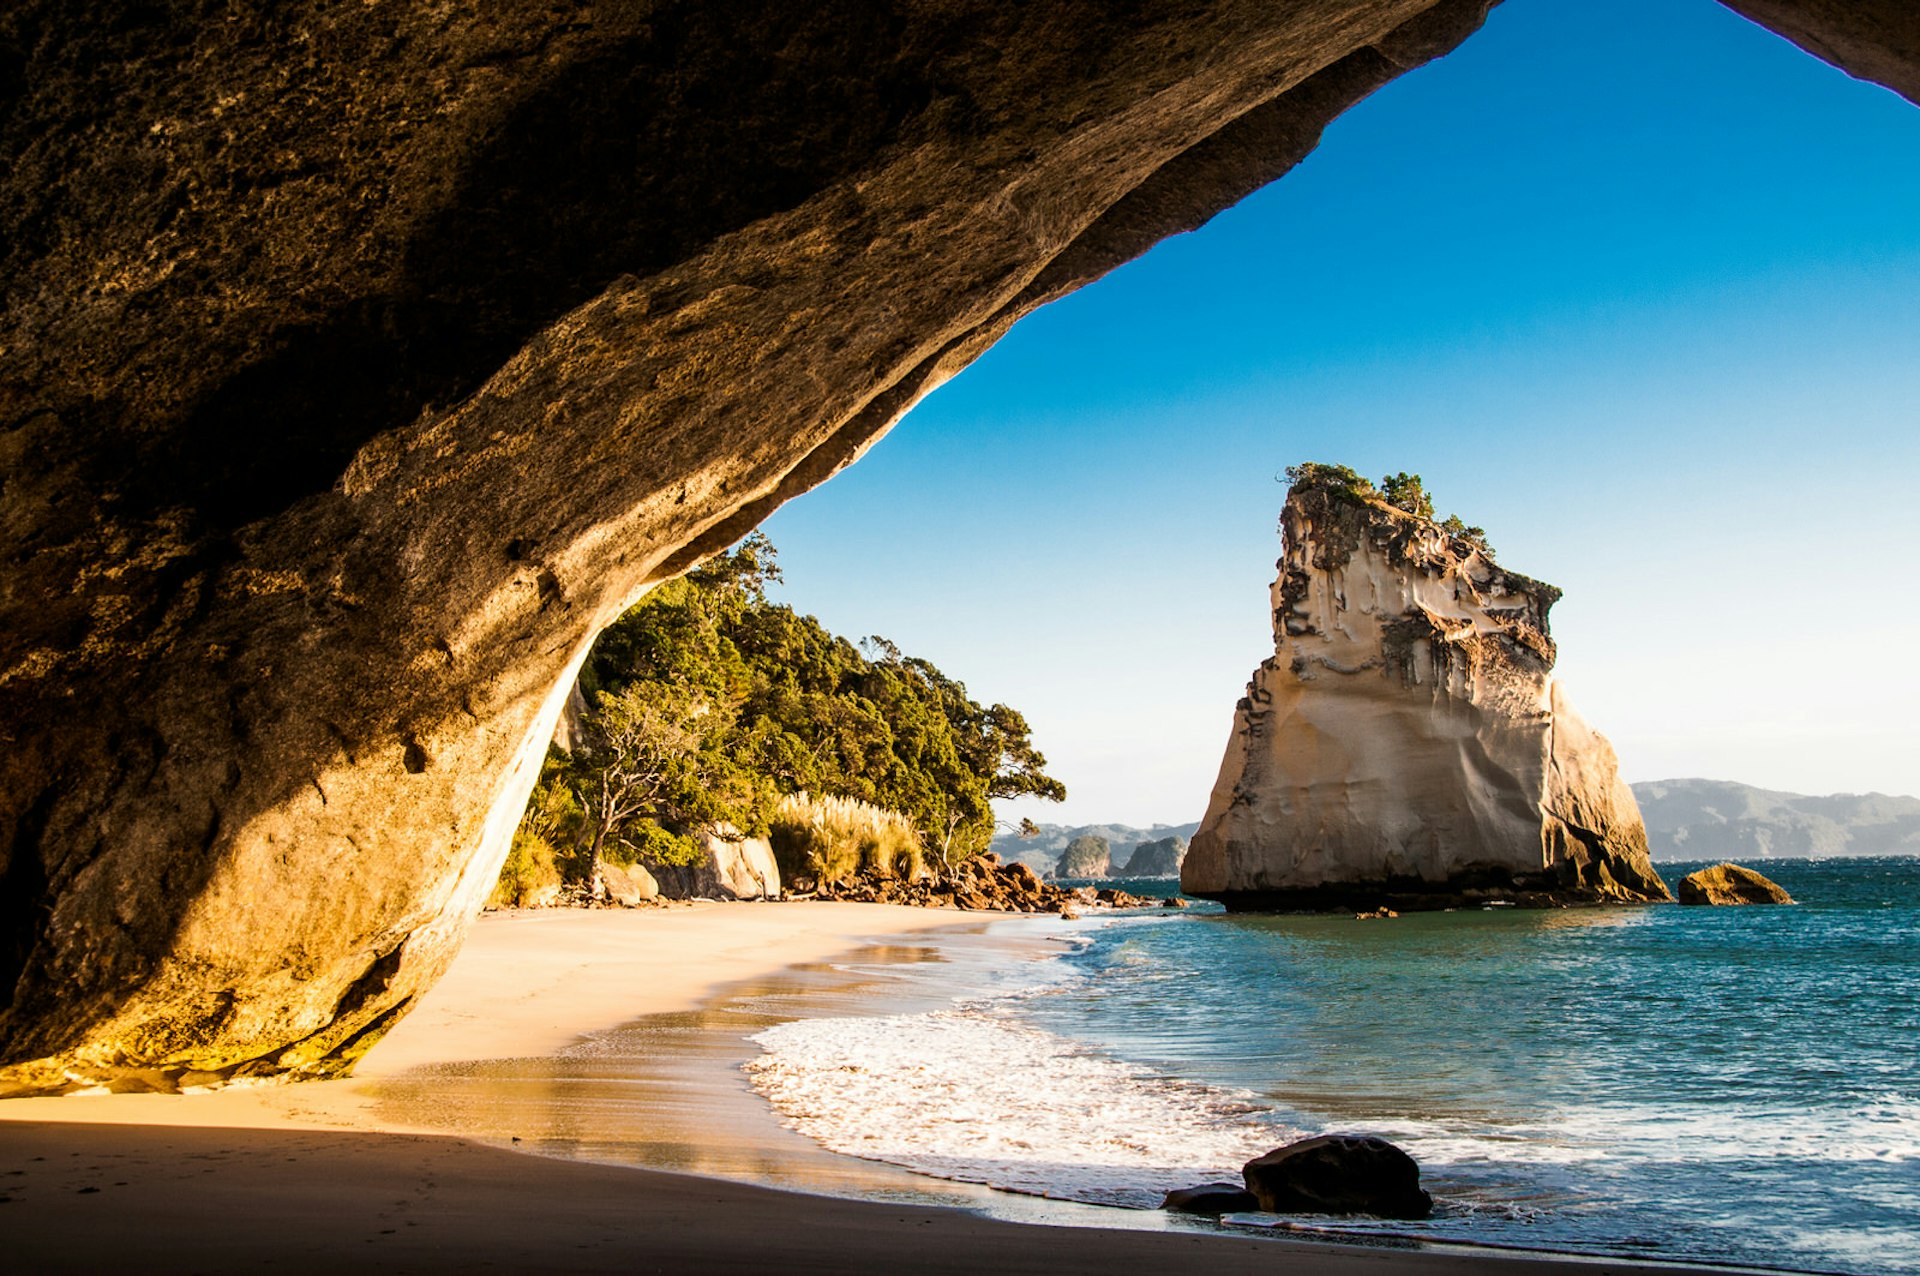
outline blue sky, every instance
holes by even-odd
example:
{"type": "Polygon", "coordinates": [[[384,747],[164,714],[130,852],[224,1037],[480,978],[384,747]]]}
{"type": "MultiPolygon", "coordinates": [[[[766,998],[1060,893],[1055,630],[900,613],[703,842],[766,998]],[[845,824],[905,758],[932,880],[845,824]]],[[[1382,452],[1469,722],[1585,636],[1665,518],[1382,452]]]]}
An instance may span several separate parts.
{"type": "Polygon", "coordinates": [[[1214,220],[1035,315],[915,410],[859,464],[768,520],[789,579],[781,597],[848,636],[880,633],[965,681],[976,698],[1022,708],[1070,797],[1064,806],[1010,809],[1052,821],[1184,822],[1203,812],[1247,675],[1273,648],[1266,608],[1284,466],[1306,458],[1423,474],[1440,507],[1487,528],[1504,564],[1567,590],[1553,617],[1562,677],[1586,718],[1613,739],[1630,780],[1702,775],[1806,792],[1920,789],[1920,108],[1850,78],[1707,0],[1508,0],[1460,51],[1387,87],[1334,124],[1302,167],[1214,220]]]}

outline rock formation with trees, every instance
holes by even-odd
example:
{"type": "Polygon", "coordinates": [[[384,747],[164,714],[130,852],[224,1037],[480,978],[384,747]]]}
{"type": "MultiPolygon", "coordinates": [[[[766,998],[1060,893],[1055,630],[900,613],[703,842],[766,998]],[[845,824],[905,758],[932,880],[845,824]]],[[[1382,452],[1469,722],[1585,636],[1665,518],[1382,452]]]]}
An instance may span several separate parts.
{"type": "Polygon", "coordinates": [[[1236,711],[1232,737],[1207,811],[1182,867],[1183,890],[1247,908],[1413,909],[1493,898],[1529,904],[1670,899],[1650,860],[1644,828],[1609,743],[1580,720],[1551,674],[1556,654],[1547,615],[1561,591],[1498,566],[1478,531],[1438,521],[1418,475],[1393,475],[1378,489],[1345,466],[1295,466],[1281,519],[1284,551],[1271,595],[1276,651],[1256,672],[1236,711]]]}

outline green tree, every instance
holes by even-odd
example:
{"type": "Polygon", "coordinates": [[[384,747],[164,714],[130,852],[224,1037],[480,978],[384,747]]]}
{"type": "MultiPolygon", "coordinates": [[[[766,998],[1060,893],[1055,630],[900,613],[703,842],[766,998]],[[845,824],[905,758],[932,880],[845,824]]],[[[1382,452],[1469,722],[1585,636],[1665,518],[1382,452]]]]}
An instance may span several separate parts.
{"type": "Polygon", "coordinates": [[[799,793],[860,800],[902,814],[917,828],[925,849],[949,864],[985,849],[993,833],[992,800],[1016,795],[1063,799],[1065,787],[1048,775],[1025,718],[1008,706],[975,703],[961,683],[876,635],[857,646],[765,596],[768,583],[780,579],[775,548],[758,533],[679,579],[662,584],[603,633],[580,678],[591,704],[586,744],[567,772],[590,824],[583,856],[590,874],[610,848],[645,858],[661,854],[661,836],[726,822],[752,834],[766,830],[778,797],[799,793]]]}
{"type": "Polygon", "coordinates": [[[1425,490],[1421,476],[1403,471],[1383,477],[1380,484],[1381,493],[1387,503],[1406,512],[1422,518],[1433,519],[1435,515],[1433,503],[1425,490]]]}
{"type": "Polygon", "coordinates": [[[597,893],[601,865],[612,841],[634,851],[662,849],[644,823],[682,822],[707,802],[702,792],[710,781],[703,744],[703,719],[710,710],[706,702],[693,690],[673,682],[631,681],[618,692],[600,691],[575,768],[587,832],[587,877],[597,893]]]}
{"type": "Polygon", "coordinates": [[[1494,552],[1484,530],[1480,527],[1467,525],[1457,514],[1452,514],[1440,526],[1453,538],[1470,546],[1489,558],[1493,557],[1494,552]]]}

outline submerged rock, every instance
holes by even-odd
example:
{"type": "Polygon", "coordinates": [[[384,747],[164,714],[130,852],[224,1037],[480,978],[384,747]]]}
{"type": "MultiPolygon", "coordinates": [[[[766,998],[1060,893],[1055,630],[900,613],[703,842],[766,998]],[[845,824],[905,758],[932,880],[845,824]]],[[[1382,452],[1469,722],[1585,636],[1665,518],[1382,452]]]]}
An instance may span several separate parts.
{"type": "Polygon", "coordinates": [[[1254,1211],[1260,1208],[1258,1199],[1239,1184],[1221,1182],[1174,1190],[1166,1195],[1161,1206],[1163,1210],[1214,1217],[1229,1213],[1254,1211]]]}
{"type": "Polygon", "coordinates": [[[1556,652],[1546,617],[1560,590],[1499,567],[1479,535],[1391,505],[1362,481],[1329,467],[1310,467],[1289,492],[1281,519],[1285,547],[1272,593],[1276,654],[1256,671],[1236,714],[1235,728],[1207,811],[1182,868],[1183,891],[1240,907],[1366,910],[1481,902],[1492,897],[1528,905],[1669,899],[1670,895],[1651,863],[1644,828],[1609,743],[1579,718],[1551,674],[1556,652]]]}
{"type": "Polygon", "coordinates": [[[1324,1135],[1295,1142],[1248,1162],[1242,1169],[1246,1187],[1264,1211],[1282,1213],[1367,1214],[1389,1218],[1426,1218],[1431,1212],[1431,1197],[1419,1185],[1419,1167],[1412,1157],[1388,1141],[1374,1136],[1324,1135]]]}
{"type": "Polygon", "coordinates": [[[1732,863],[1723,863],[1698,871],[1682,879],[1678,887],[1678,901],[1684,905],[1791,904],[1795,902],[1787,891],[1758,872],[1732,863]]]}

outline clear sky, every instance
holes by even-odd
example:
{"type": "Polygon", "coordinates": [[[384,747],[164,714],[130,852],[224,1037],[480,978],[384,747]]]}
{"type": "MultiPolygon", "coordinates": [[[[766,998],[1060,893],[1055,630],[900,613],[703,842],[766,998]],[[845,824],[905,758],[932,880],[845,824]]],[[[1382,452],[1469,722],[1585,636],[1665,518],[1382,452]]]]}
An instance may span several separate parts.
{"type": "Polygon", "coordinates": [[[780,597],[851,637],[879,632],[966,682],[975,698],[1024,710],[1068,803],[1012,810],[1050,822],[1182,822],[1202,814],[1248,674],[1273,648],[1267,609],[1284,467],[1303,458],[1422,473],[1440,508],[1486,527],[1503,564],[1566,589],[1553,617],[1562,677],[1585,717],[1614,741],[1629,780],[1703,775],[1804,792],[1920,792],[1920,107],[1834,70],[1708,0],[1508,0],[1460,51],[1385,88],[1335,123],[1301,168],[1206,225],[1027,319],[973,367],[925,400],[859,464],[768,521],[789,580],[780,597]]]}

